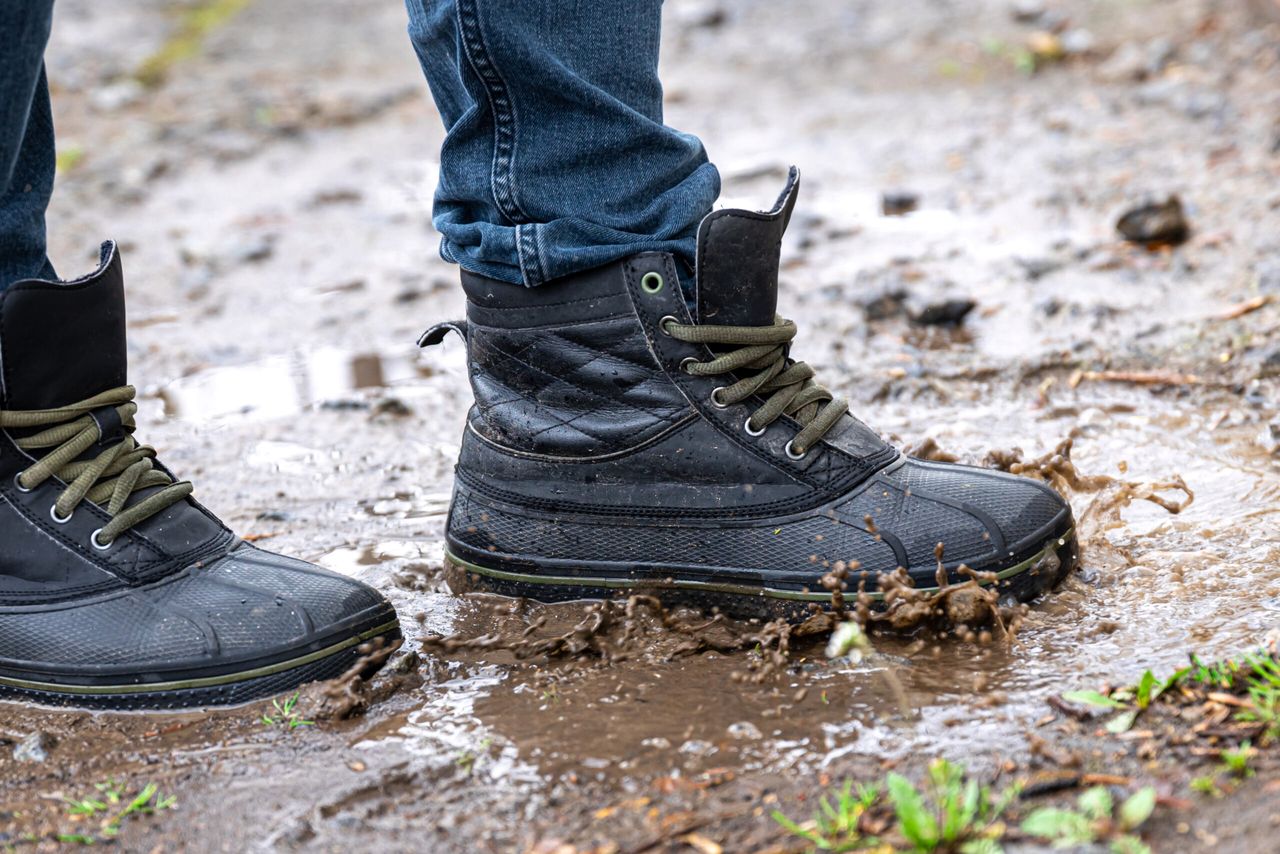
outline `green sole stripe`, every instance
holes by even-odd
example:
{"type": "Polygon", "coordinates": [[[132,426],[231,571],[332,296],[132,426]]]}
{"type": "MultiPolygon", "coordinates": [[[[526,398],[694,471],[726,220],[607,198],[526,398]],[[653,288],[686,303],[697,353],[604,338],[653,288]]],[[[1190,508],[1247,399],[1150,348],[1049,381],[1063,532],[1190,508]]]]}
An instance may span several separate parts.
{"type": "MultiPolygon", "coordinates": [[[[645,588],[684,589],[811,602],[829,602],[833,594],[826,592],[809,592],[785,590],[755,585],[676,579],[633,579],[560,576],[514,572],[485,567],[460,559],[446,548],[446,559],[467,571],[480,575],[506,581],[535,585],[577,586],[617,589],[645,588]]],[[[998,572],[994,584],[1023,572],[1068,542],[1074,534],[1073,527],[1031,558],[998,572]]],[[[869,596],[878,601],[884,597],[881,592],[871,592],[869,596]]],[[[933,592],[939,589],[935,587],[916,588],[924,592],[933,592]]]]}
{"type": "Polygon", "coordinates": [[[323,659],[398,627],[398,620],[394,620],[326,648],[295,659],[240,672],[220,676],[168,682],[127,685],[87,686],[50,683],[4,677],[0,677],[0,685],[49,693],[92,696],[105,696],[131,694],[146,694],[220,686],[247,681],[257,678],[276,674],[323,659]]]}

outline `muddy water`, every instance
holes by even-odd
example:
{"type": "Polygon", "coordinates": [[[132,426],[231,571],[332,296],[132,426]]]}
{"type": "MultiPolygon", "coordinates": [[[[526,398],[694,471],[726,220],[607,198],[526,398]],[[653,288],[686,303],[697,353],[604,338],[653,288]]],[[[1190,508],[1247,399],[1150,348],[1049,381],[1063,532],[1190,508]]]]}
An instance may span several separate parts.
{"type": "MultiPolygon", "coordinates": [[[[960,758],[980,766],[1005,753],[1044,712],[1047,693],[1135,678],[1144,668],[1173,669],[1195,648],[1210,656],[1255,646],[1278,619],[1280,542],[1261,519],[1280,497],[1280,478],[1256,444],[1256,425],[1219,426],[1211,442],[1204,442],[1205,424],[1219,415],[1210,406],[1197,416],[1153,400],[1142,414],[1105,412],[1108,389],[1079,391],[1087,416],[1034,419],[1041,435],[1061,435],[1079,427],[1073,457],[1083,474],[1111,473],[1131,482],[1160,481],[1181,473],[1196,492],[1195,502],[1177,516],[1148,501],[1113,507],[1114,487],[1071,496],[1085,534],[1085,567],[1048,600],[1027,612],[1013,641],[965,642],[951,636],[875,637],[876,652],[860,664],[826,660],[823,640],[797,640],[783,672],[756,685],[748,677],[760,654],[751,650],[724,652],[682,649],[695,633],[663,636],[657,618],[641,618],[645,631],[621,644],[612,636],[598,649],[519,661],[506,651],[447,650],[470,668],[444,686],[473,715],[471,738],[508,746],[543,774],[611,778],[681,769],[686,775],[716,767],[819,769],[852,754],[887,760],[923,752],[960,758]],[[886,671],[902,684],[909,709],[884,677],[886,671]]],[[[438,529],[444,496],[425,494],[379,501],[389,518],[430,527],[419,540],[387,540],[358,555],[338,551],[320,561],[339,569],[386,561],[407,563],[399,582],[418,590],[413,617],[425,635],[491,640],[558,636],[582,621],[594,605],[459,604],[430,573],[439,565],[438,529]]],[[[937,412],[946,426],[936,439],[949,448],[980,447],[994,424],[1026,422],[1013,401],[937,412]]],[[[429,710],[402,713],[404,726],[389,737],[423,749],[440,738],[429,710]]],[[[758,631],[760,626],[734,625],[725,628],[721,643],[758,631]]]]}

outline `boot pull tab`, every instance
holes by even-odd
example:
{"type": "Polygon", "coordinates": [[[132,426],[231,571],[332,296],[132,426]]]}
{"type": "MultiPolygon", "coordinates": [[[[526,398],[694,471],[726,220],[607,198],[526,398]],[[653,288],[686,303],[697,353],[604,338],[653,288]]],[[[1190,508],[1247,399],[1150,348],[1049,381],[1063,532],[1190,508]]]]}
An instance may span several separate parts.
{"type": "Polygon", "coordinates": [[[445,338],[449,332],[455,332],[466,342],[468,338],[468,329],[466,320],[439,322],[424,332],[418,341],[418,347],[423,348],[440,344],[445,338]]]}

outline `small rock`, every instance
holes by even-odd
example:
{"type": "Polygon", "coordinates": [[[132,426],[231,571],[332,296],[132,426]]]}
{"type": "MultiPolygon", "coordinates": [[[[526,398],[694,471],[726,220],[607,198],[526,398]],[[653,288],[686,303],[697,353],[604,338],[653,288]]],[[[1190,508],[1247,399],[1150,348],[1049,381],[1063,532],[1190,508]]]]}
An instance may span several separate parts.
{"type": "Polygon", "coordinates": [[[374,416],[383,415],[399,418],[407,417],[413,414],[413,410],[399,398],[393,397],[385,397],[378,400],[373,404],[372,413],[374,416]]]}
{"type": "Polygon", "coordinates": [[[141,100],[145,92],[144,88],[141,83],[131,78],[127,78],[122,80],[96,88],[92,92],[91,99],[92,107],[101,112],[113,112],[136,103],[141,100]]]}
{"type": "Polygon", "coordinates": [[[1159,75],[1172,60],[1175,54],[1175,48],[1172,43],[1164,39],[1156,39],[1144,45],[1129,42],[1116,49],[1099,70],[1103,77],[1117,82],[1136,81],[1159,75]]]}
{"type": "Polygon", "coordinates": [[[1267,453],[1274,455],[1280,455],[1280,420],[1276,420],[1265,426],[1258,438],[1259,443],[1267,453]]]}
{"type": "Polygon", "coordinates": [[[1099,73],[1106,79],[1118,82],[1129,82],[1142,79],[1145,75],[1146,66],[1144,53],[1137,44],[1130,42],[1122,45],[1114,51],[1111,55],[1099,68],[1099,73]]]}
{"type": "Polygon", "coordinates": [[[319,207],[329,205],[356,203],[364,199],[361,191],[355,188],[340,186],[327,188],[323,188],[315,193],[309,203],[309,207],[319,207]]]}
{"type": "Polygon", "coordinates": [[[904,289],[896,289],[883,292],[868,298],[860,304],[868,321],[878,321],[888,319],[905,313],[905,304],[910,294],[904,289]]]}
{"type": "Polygon", "coordinates": [[[1144,202],[1125,212],[1117,221],[1116,228],[1126,241],[1148,245],[1176,245],[1186,241],[1190,234],[1190,228],[1180,198],[1176,195],[1171,195],[1162,200],[1144,202]]]}
{"type": "Polygon", "coordinates": [[[679,22],[689,28],[718,28],[727,22],[728,15],[724,5],[714,0],[708,0],[704,2],[697,2],[679,7],[677,14],[679,22]]]}
{"type": "Polygon", "coordinates": [[[730,725],[727,729],[729,735],[735,739],[746,740],[757,740],[762,739],[763,735],[759,728],[754,724],[748,721],[742,721],[730,725]]]}
{"type": "Polygon", "coordinates": [[[1059,314],[1065,306],[1063,302],[1057,297],[1051,297],[1041,302],[1037,306],[1044,315],[1051,318],[1059,314]]]}
{"type": "Polygon", "coordinates": [[[233,243],[226,252],[226,258],[233,264],[256,263],[270,258],[274,251],[274,235],[256,235],[233,243]]]}
{"type": "Polygon", "coordinates": [[[48,760],[48,752],[52,747],[52,740],[45,732],[35,731],[27,736],[15,746],[13,751],[14,759],[19,762],[42,763],[48,760]]]}
{"type": "Polygon", "coordinates": [[[882,212],[884,216],[901,216],[914,211],[918,208],[920,201],[919,194],[909,190],[893,190],[882,193],[882,212]]]}
{"type": "Polygon", "coordinates": [[[1040,0],[1015,0],[1010,9],[1010,14],[1014,21],[1025,24],[1035,24],[1047,11],[1045,4],[1040,0]]]}
{"type": "Polygon", "coordinates": [[[1096,46],[1096,39],[1090,31],[1082,28],[1072,28],[1063,33],[1061,37],[1061,46],[1064,53],[1068,56],[1082,56],[1092,53],[1096,46]]]}
{"type": "Polygon", "coordinates": [[[1020,257],[1015,259],[1016,263],[1024,270],[1028,279],[1033,281],[1058,270],[1065,266],[1061,260],[1049,257],[1034,257],[1024,258],[1020,257]]]}
{"type": "Polygon", "coordinates": [[[697,739],[691,739],[684,742],[678,749],[680,753],[697,756],[707,756],[717,751],[716,746],[709,741],[697,739]]]}
{"type": "Polygon", "coordinates": [[[976,302],[972,299],[957,298],[929,305],[911,318],[912,322],[918,325],[933,326],[958,327],[962,324],[967,316],[976,306],[976,302]]]}
{"type": "Polygon", "coordinates": [[[320,402],[319,408],[323,410],[336,412],[351,411],[360,411],[370,409],[370,405],[367,401],[355,399],[341,399],[331,399],[320,402]]]}
{"type": "Polygon", "coordinates": [[[1280,377],[1280,348],[1277,348],[1265,357],[1261,363],[1258,376],[1263,378],[1272,377],[1280,377]]]}
{"type": "Polygon", "coordinates": [[[1066,53],[1062,39],[1054,33],[1046,30],[1040,30],[1030,34],[1026,41],[1026,47],[1035,59],[1037,66],[1050,64],[1061,60],[1065,57],[1066,53]]]}

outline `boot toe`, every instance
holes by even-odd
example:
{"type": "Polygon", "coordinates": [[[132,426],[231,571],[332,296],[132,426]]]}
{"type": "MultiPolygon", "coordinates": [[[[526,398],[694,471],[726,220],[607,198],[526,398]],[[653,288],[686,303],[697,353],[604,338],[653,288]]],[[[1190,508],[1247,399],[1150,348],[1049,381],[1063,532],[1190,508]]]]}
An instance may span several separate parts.
{"type": "Polygon", "coordinates": [[[47,703],[158,708],[242,702],[341,674],[357,659],[360,642],[380,635],[392,641],[400,636],[394,610],[382,595],[366,585],[307,563],[244,545],[206,565],[197,565],[159,584],[27,614],[6,614],[0,621],[0,684],[47,703]]]}
{"type": "Polygon", "coordinates": [[[884,517],[871,513],[886,532],[900,541],[910,572],[932,575],[936,570],[936,549],[941,542],[945,566],[952,567],[963,563],[975,569],[999,568],[1044,550],[1046,541],[1064,535],[1071,527],[1071,510],[1064,500],[1045,484],[1005,473],[958,465],[908,459],[900,468],[880,476],[874,493],[881,501],[884,517]]]}

